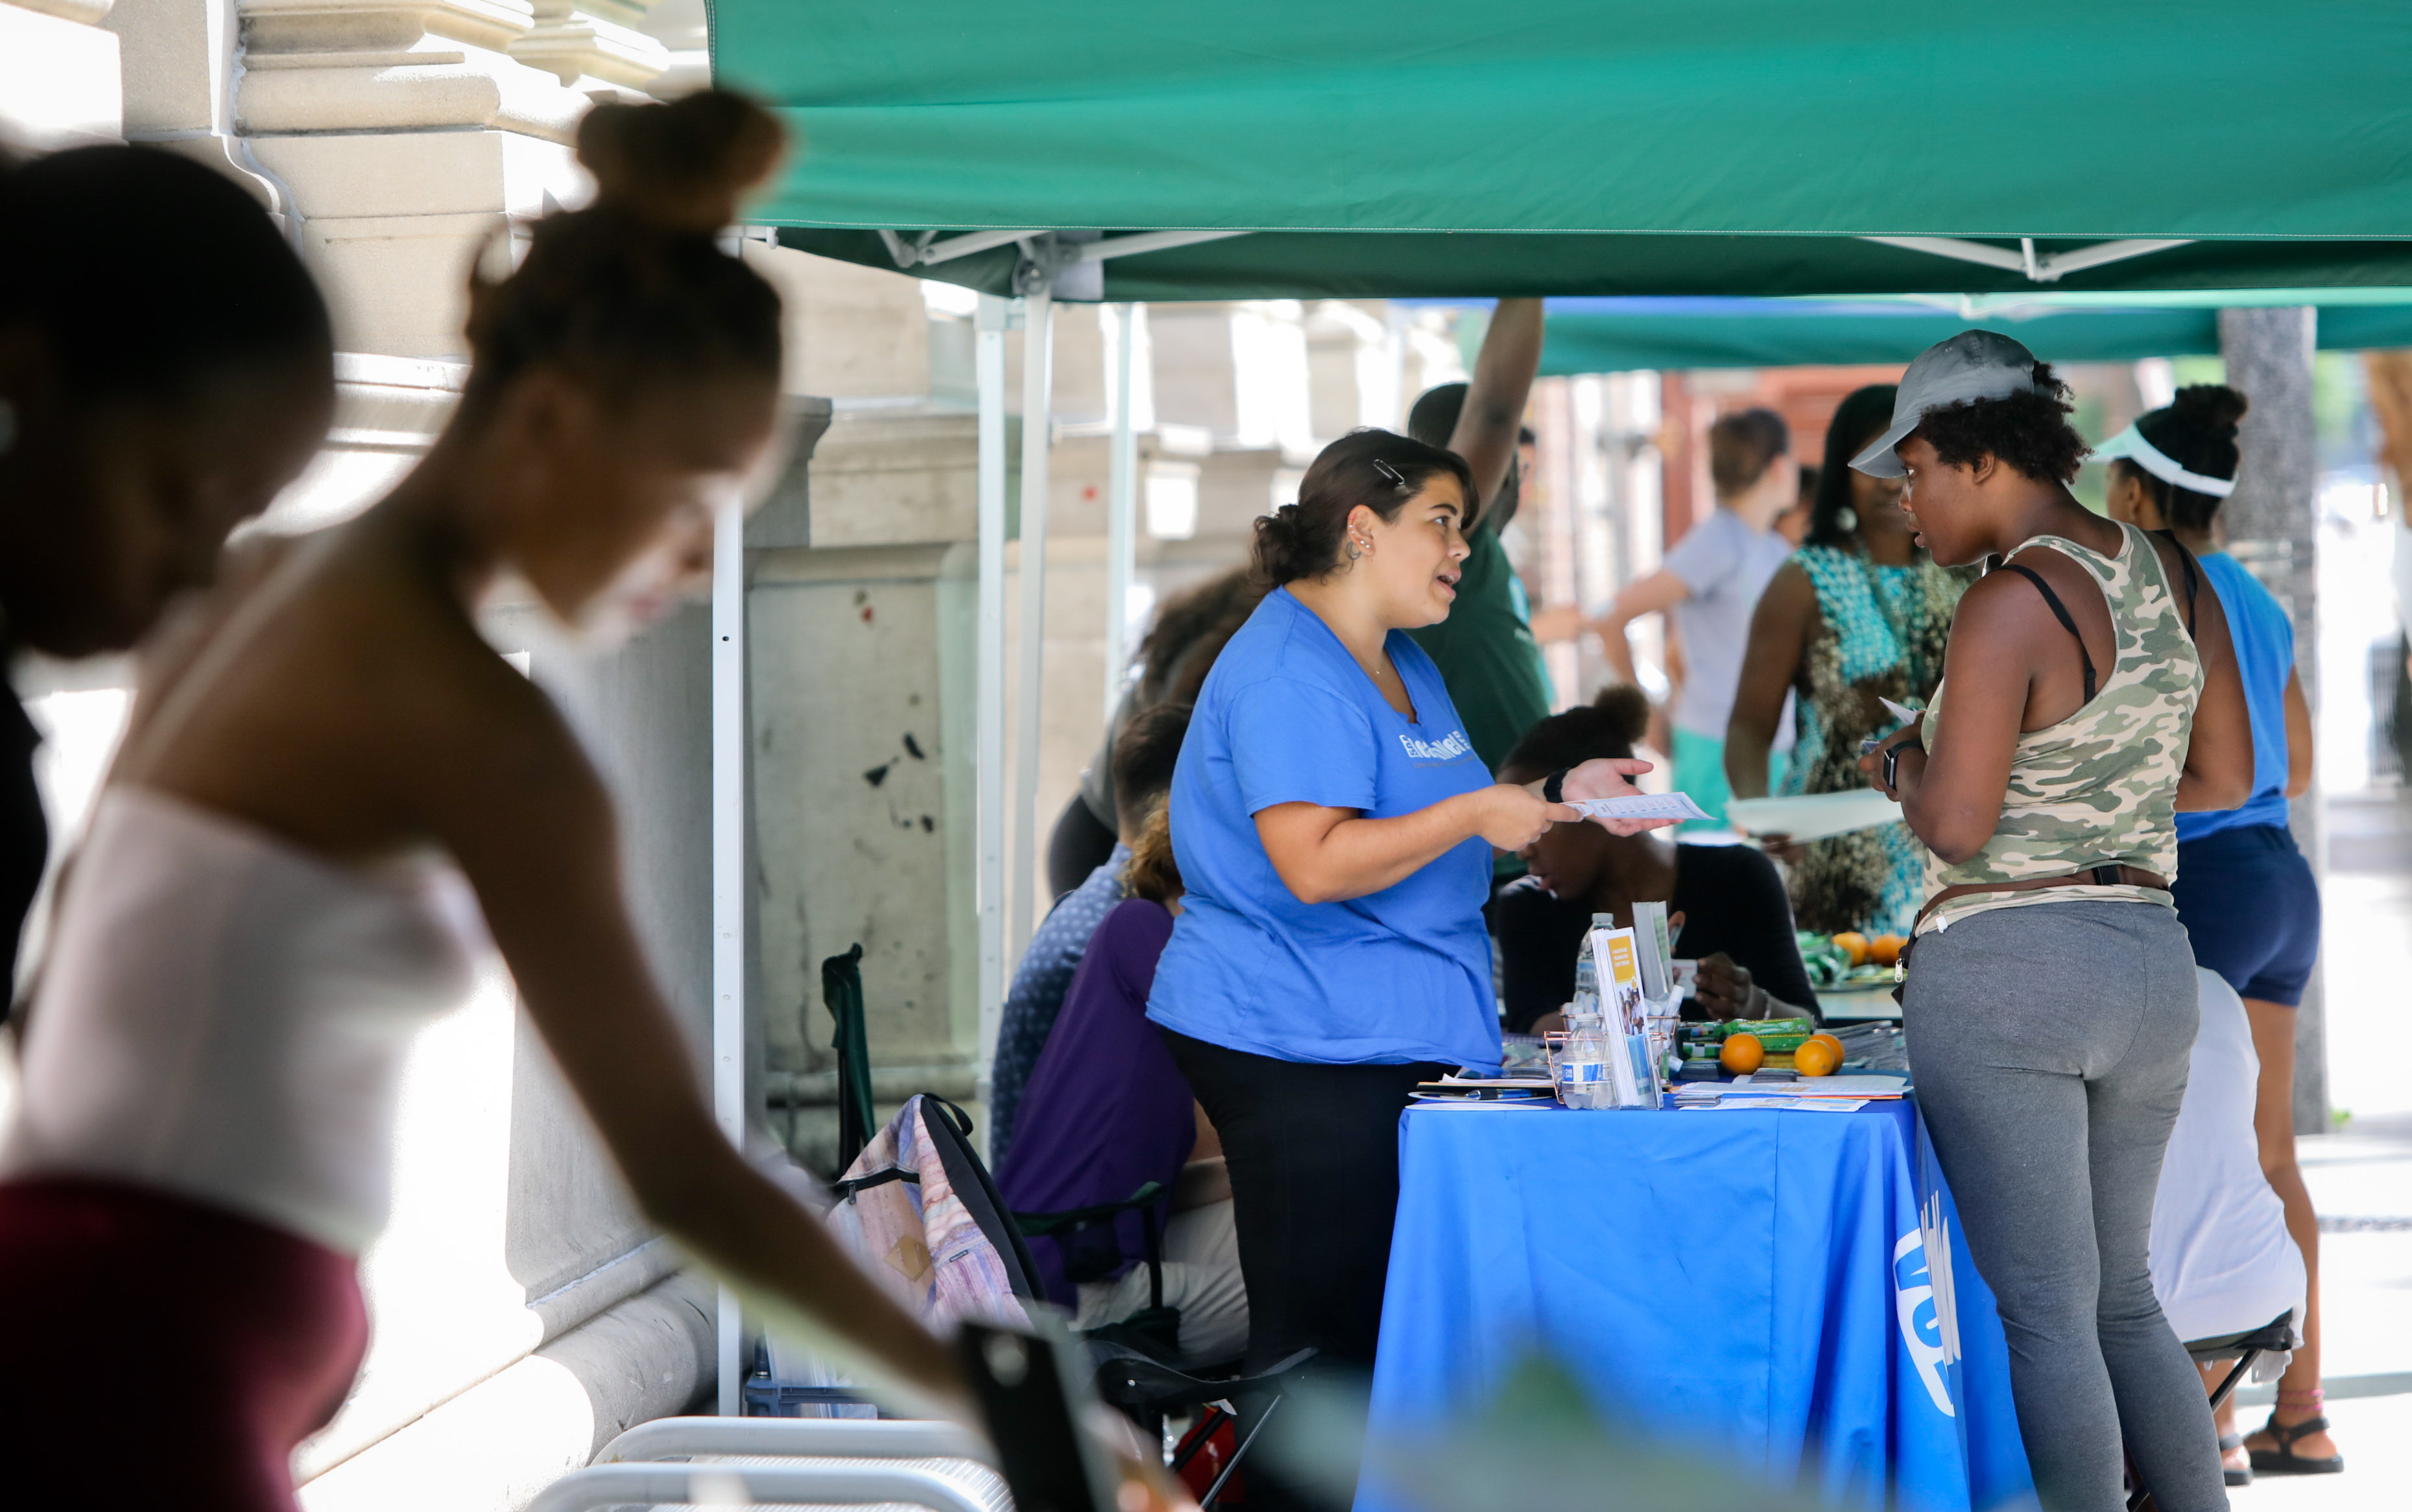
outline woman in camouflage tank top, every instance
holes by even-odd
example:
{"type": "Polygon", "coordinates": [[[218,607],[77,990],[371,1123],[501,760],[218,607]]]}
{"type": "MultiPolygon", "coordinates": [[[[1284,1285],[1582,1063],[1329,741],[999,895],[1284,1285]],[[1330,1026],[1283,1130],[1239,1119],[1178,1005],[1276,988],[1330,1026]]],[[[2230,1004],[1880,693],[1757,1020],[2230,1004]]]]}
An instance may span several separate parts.
{"type": "Polygon", "coordinates": [[[2250,794],[2250,727],[2223,609],[2181,546],[2089,513],[2066,489],[2085,448],[2066,422],[2066,389],[2020,345],[1992,332],[1968,331],[1924,353],[1903,378],[1892,424],[1852,465],[1906,478],[1902,506],[1937,563],[1999,565],[1961,599],[1931,710],[1865,763],[1934,857],[1904,992],[1904,1023],[1919,1105],[1962,1211],[1963,1233],[2005,1324],[2022,1437],[2046,1512],[2111,1512],[2123,1506],[2123,1444],[2163,1512],[2209,1512],[2226,1505],[2218,1446],[2199,1379],[2155,1299],[2145,1250],[2161,1159],[2184,1091],[2199,1001],[2192,951],[2169,899],[2176,809],[2232,807],[2250,794]]]}

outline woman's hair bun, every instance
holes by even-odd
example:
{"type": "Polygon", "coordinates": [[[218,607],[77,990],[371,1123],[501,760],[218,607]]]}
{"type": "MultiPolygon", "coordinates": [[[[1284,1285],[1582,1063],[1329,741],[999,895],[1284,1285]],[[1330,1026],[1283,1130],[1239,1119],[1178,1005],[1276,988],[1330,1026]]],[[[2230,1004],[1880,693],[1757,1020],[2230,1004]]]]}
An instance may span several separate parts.
{"type": "Polygon", "coordinates": [[[576,154],[597,182],[596,206],[674,230],[708,234],[735,222],[742,198],[771,177],[784,154],[787,135],[776,117],[744,95],[715,88],[660,105],[601,104],[589,111],[580,124],[576,154]]]}
{"type": "Polygon", "coordinates": [[[1598,712],[1607,729],[1618,742],[1627,746],[1639,744],[1646,732],[1652,713],[1650,699],[1642,689],[1630,683],[1613,683],[1602,688],[1590,706],[1598,712]]]}
{"type": "Polygon", "coordinates": [[[2239,423],[2249,408],[2245,395],[2225,385],[2190,385],[2177,391],[2170,405],[2174,417],[2208,435],[2221,439],[2231,439],[2237,434],[2239,423]]]}

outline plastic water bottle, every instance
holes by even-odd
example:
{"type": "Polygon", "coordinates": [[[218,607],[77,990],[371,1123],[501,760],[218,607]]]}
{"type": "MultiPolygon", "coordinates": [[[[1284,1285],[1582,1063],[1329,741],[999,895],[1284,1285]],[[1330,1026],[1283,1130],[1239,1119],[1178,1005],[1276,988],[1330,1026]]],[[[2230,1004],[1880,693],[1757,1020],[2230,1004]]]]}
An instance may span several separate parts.
{"type": "Polygon", "coordinates": [[[1611,1047],[1605,1030],[1597,964],[1594,958],[1590,936],[1586,933],[1578,956],[1574,999],[1566,1011],[1569,1035],[1560,1063],[1560,1099],[1569,1108],[1600,1109],[1614,1108],[1613,1076],[1607,1060],[1611,1047]]]}
{"type": "Polygon", "coordinates": [[[1615,1105],[1614,1086],[1608,1060],[1611,1048],[1600,1015],[1569,1015],[1569,1035],[1561,1064],[1560,1099],[1569,1108],[1588,1110],[1612,1108],[1615,1105]]]}

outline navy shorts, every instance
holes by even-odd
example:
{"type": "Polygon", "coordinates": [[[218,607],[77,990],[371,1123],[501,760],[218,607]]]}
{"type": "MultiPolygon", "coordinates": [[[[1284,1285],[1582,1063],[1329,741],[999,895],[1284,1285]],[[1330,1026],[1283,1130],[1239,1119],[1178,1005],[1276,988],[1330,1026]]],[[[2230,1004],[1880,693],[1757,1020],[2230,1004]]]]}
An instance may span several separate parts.
{"type": "Polygon", "coordinates": [[[2220,976],[2243,997],[2291,1007],[2299,1005],[2317,955],[2321,923],[2320,899],[2311,870],[2287,828],[2251,824],[2217,831],[2179,844],[2177,875],[2171,889],[2178,915],[2190,935],[2198,963],[2220,976]]]}

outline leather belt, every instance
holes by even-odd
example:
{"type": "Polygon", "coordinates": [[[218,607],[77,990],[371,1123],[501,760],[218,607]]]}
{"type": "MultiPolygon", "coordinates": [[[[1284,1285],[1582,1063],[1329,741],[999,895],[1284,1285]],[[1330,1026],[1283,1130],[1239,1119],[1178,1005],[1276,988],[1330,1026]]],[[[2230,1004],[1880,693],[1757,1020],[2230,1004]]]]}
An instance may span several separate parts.
{"type": "Polygon", "coordinates": [[[2134,866],[2108,863],[2065,873],[1999,882],[1961,884],[1943,888],[1927,900],[1913,921],[1913,932],[1935,907],[1955,898],[1984,892],[2004,892],[2081,886],[2136,886],[2168,891],[2171,884],[2158,874],[2134,866]]]}

